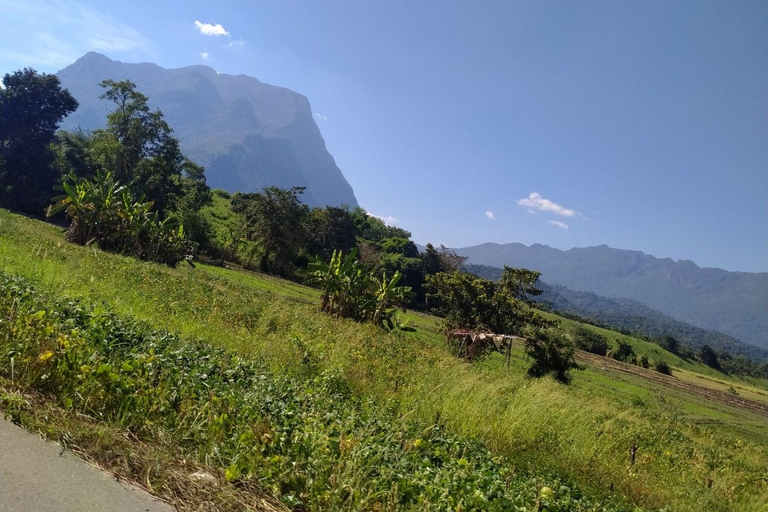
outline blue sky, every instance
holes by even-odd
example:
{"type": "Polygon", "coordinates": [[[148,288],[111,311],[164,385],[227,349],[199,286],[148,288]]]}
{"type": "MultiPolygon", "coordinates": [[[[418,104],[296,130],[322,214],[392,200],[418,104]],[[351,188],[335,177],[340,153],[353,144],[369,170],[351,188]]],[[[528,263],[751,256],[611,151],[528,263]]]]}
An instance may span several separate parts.
{"type": "Polygon", "coordinates": [[[414,240],[458,247],[487,242],[541,243],[563,249],[603,244],[735,271],[768,271],[768,3],[763,1],[509,2],[380,1],[104,2],[82,0],[0,1],[4,22],[0,31],[0,71],[4,74],[29,65],[42,72],[56,72],[92,49],[123,62],[151,61],[168,68],[203,63],[222,73],[251,75],[267,83],[288,87],[308,96],[328,147],[365,209],[413,232],[414,240]]]}

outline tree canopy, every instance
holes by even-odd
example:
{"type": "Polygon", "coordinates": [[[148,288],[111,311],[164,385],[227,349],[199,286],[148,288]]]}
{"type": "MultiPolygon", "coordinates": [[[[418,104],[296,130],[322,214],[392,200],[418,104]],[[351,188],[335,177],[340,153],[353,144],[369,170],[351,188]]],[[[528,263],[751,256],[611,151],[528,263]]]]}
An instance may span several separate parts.
{"type": "Polygon", "coordinates": [[[32,68],[26,68],[4,76],[3,81],[4,88],[0,88],[0,203],[26,212],[40,214],[48,204],[60,176],[54,165],[54,153],[50,147],[60,122],[69,114],[77,109],[78,103],[69,92],[61,88],[59,79],[55,75],[39,74],[32,68]]]}

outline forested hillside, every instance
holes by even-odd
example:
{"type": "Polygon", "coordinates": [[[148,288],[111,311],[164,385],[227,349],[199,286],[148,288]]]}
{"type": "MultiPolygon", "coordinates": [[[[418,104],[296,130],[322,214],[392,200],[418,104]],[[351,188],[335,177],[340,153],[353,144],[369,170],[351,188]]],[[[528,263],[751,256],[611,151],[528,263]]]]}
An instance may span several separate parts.
{"type": "Polygon", "coordinates": [[[538,244],[527,246],[518,243],[500,244],[489,243],[455,250],[459,255],[468,257],[467,263],[485,265],[501,268],[505,265],[528,268],[541,271],[547,283],[562,285],[574,290],[594,293],[603,297],[632,299],[675,319],[701,328],[718,331],[765,350],[767,346],[768,320],[768,273],[729,272],[721,269],[701,268],[692,262],[656,258],[638,251],[619,250],[603,246],[571,249],[564,251],[538,244]]]}

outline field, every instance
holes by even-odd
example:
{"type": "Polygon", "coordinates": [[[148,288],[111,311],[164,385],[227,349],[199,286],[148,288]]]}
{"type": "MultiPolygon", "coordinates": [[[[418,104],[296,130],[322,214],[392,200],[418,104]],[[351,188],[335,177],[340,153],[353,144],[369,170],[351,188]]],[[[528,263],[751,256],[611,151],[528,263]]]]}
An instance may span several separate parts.
{"type": "MultiPolygon", "coordinates": [[[[458,475],[476,460],[508,478],[507,486],[520,494],[519,510],[609,510],[660,509],[690,511],[768,510],[768,417],[765,410],[768,382],[728,377],[696,362],[683,360],[643,340],[630,339],[636,354],[670,363],[673,377],[582,354],[583,371],[577,371],[568,387],[548,379],[530,380],[524,376],[528,363],[519,347],[514,350],[508,368],[500,355],[470,365],[449,356],[437,318],[409,311],[404,317],[411,329],[394,333],[318,314],[316,291],[292,282],[238,270],[200,264],[172,269],[67,244],[56,227],[0,211],[0,271],[5,276],[21,276],[49,300],[74,298],[123,318],[144,321],[150,328],[171,331],[181,340],[199,340],[252,362],[278,382],[291,378],[297,394],[321,397],[308,399],[308,421],[317,421],[330,399],[327,375],[334,375],[350,393],[343,405],[371,420],[398,426],[391,433],[432,432],[437,426],[451,441],[452,474],[458,475]],[[539,495],[542,485],[556,489],[552,503],[539,495]],[[458,447],[477,455],[471,459],[452,449],[458,447]]],[[[5,380],[3,410],[25,393],[35,409],[15,412],[20,420],[55,437],[96,428],[79,426],[72,410],[43,393],[34,394],[5,380]]],[[[270,505],[299,507],[272,474],[254,468],[270,505]]],[[[216,463],[201,451],[189,451],[195,465],[223,473],[232,468],[238,452],[216,463]]],[[[367,483],[352,459],[328,467],[343,468],[355,493],[367,483]]],[[[361,509],[377,510],[373,503],[388,503],[383,509],[394,509],[398,500],[372,495],[355,502],[361,509]]],[[[229,485],[214,502],[219,509],[237,502],[238,487],[229,485]]],[[[82,451],[106,465],[111,459],[98,454],[100,443],[89,443],[82,451]]],[[[335,410],[341,424],[362,430],[365,426],[335,410]]],[[[120,423],[105,423],[105,436],[119,437],[120,423]]],[[[322,511],[325,496],[306,497],[322,511]]],[[[152,440],[138,436],[137,443],[154,451],[152,440]]],[[[309,432],[306,425],[284,421],[294,429],[309,432]]],[[[416,501],[402,509],[430,509],[416,501]]],[[[438,489],[425,484],[418,488],[426,495],[438,489]]],[[[414,440],[398,445],[409,454],[414,440]]],[[[398,497],[408,496],[405,484],[397,488],[398,497]]],[[[169,467],[179,462],[161,451],[166,459],[169,467]]],[[[623,335],[602,330],[612,341],[623,335]]],[[[432,506],[432,510],[449,509],[445,504],[432,506]]],[[[489,475],[488,486],[498,485],[489,475]]],[[[474,509],[468,500],[464,510],[474,509]]]]}

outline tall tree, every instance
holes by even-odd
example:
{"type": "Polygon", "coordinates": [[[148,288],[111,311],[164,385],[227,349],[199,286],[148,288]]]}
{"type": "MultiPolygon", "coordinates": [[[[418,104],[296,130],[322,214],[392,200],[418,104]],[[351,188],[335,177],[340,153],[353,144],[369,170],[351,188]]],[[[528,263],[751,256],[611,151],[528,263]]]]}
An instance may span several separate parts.
{"type": "Polygon", "coordinates": [[[531,296],[536,296],[541,295],[542,290],[536,287],[536,285],[541,275],[541,272],[531,270],[523,268],[512,268],[505,265],[502,274],[500,281],[501,287],[518,299],[529,303],[531,296]]]}
{"type": "Polygon", "coordinates": [[[168,210],[173,209],[182,193],[181,179],[188,161],[181,152],[178,139],[173,136],[173,131],[165,121],[161,111],[150,109],[147,97],[136,90],[136,85],[130,81],[116,81],[109,79],[99,84],[107,90],[101,97],[112,102],[114,110],[107,115],[107,129],[95,131],[92,149],[98,163],[103,167],[112,171],[117,182],[131,183],[132,190],[138,195],[144,195],[146,199],[152,201],[156,210],[163,214],[168,210]]]}
{"type": "Polygon", "coordinates": [[[50,147],[61,120],[78,107],[78,103],[69,92],[61,88],[59,80],[55,75],[39,74],[33,69],[27,68],[3,76],[4,88],[0,88],[0,203],[31,213],[41,213],[48,204],[53,194],[53,187],[60,177],[54,165],[54,154],[50,147]]]}
{"type": "Polygon", "coordinates": [[[246,238],[261,244],[261,254],[259,266],[262,270],[287,274],[292,271],[291,266],[306,238],[304,229],[306,216],[309,215],[309,208],[301,202],[300,197],[306,187],[294,187],[288,190],[272,186],[265,189],[260,193],[236,194],[232,200],[232,210],[242,216],[246,238]]]}

